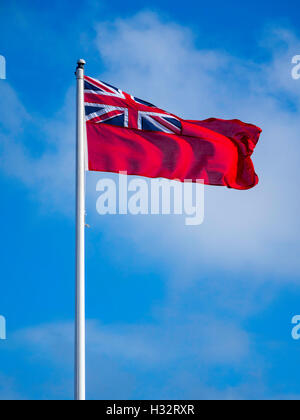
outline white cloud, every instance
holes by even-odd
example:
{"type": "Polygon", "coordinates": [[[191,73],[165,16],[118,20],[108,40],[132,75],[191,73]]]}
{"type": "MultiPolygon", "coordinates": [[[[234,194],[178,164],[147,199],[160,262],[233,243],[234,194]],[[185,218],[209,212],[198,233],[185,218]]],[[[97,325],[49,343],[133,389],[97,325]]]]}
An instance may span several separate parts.
{"type": "MultiPolygon", "coordinates": [[[[206,222],[198,228],[182,227],[182,220],[174,218],[161,218],[158,223],[149,218],[143,218],[143,230],[138,219],[134,220],[126,234],[147,252],[168,255],[172,260],[179,255],[187,258],[190,264],[211,264],[238,272],[245,268],[259,274],[262,270],[271,275],[285,274],[291,277],[299,271],[298,253],[299,247],[295,225],[297,221],[299,201],[296,193],[299,156],[297,115],[286,103],[286,98],[300,91],[300,87],[290,76],[290,54],[296,51],[300,43],[294,35],[286,30],[269,31],[263,48],[272,55],[272,59],[262,64],[258,64],[246,59],[241,60],[227,53],[211,50],[204,51],[197,48],[192,33],[182,26],[160,20],[156,14],[144,12],[128,19],[119,19],[114,22],[99,24],[96,44],[108,70],[101,77],[184,117],[203,119],[209,116],[229,118],[239,118],[260,125],[263,129],[263,134],[254,156],[255,165],[260,176],[260,184],[250,192],[230,191],[224,188],[206,187],[206,222]],[[151,244],[159,233],[162,237],[158,248],[152,249],[146,245],[151,244]],[[285,48],[279,48],[278,44],[283,44],[285,48]]],[[[23,181],[48,209],[58,209],[73,215],[74,169],[74,91],[69,92],[64,109],[42,124],[37,123],[24,108],[11,87],[6,82],[0,86],[7,101],[0,106],[6,117],[2,119],[1,142],[1,168],[6,173],[23,181]],[[33,125],[32,131],[36,131],[43,140],[43,150],[38,157],[29,152],[33,145],[20,142],[20,137],[30,141],[27,135],[28,125],[33,125]]],[[[90,213],[95,209],[95,197],[88,199],[90,213]]],[[[92,175],[89,187],[95,188],[92,175]]],[[[299,101],[294,100],[294,107],[299,107],[299,101]]]]}
{"type": "MultiPolygon", "coordinates": [[[[263,399],[299,399],[298,395],[285,394],[277,395],[265,382],[266,370],[262,356],[256,355],[250,340],[250,336],[231,322],[205,316],[185,317],[180,313],[177,317],[172,314],[165,314],[165,318],[158,323],[134,325],[119,324],[103,325],[96,321],[87,321],[87,399],[222,399],[226,400],[263,399]],[[230,374],[235,377],[234,384],[223,386],[230,374]]],[[[26,350],[30,363],[38,364],[41,370],[43,365],[55,367],[55,383],[43,383],[43,395],[47,398],[59,397],[65,399],[72,399],[73,360],[74,326],[71,322],[59,322],[24,329],[16,332],[12,337],[13,346],[26,350]]]]}
{"type": "MultiPolygon", "coordinates": [[[[202,315],[198,315],[177,319],[175,323],[173,318],[165,319],[157,325],[148,324],[134,325],[109,325],[105,326],[96,321],[87,321],[87,346],[90,356],[96,355],[100,358],[108,357],[120,361],[134,362],[144,367],[165,367],[179,359],[186,357],[202,361],[207,364],[226,364],[238,366],[249,354],[249,340],[247,334],[232,323],[223,321],[202,315]],[[223,343],[222,348],[217,345],[221,342],[223,343]]],[[[38,350],[35,354],[38,359],[54,359],[56,363],[73,367],[72,361],[69,357],[74,341],[74,323],[58,323],[29,328],[15,333],[14,338],[17,343],[22,343],[27,347],[38,350]]]]}
{"type": "MultiPolygon", "coordinates": [[[[147,253],[165,255],[167,260],[176,261],[180,256],[197,266],[197,263],[224,267],[230,271],[241,271],[246,270],[254,275],[263,272],[270,275],[284,274],[291,277],[299,271],[297,223],[299,200],[296,193],[297,185],[299,156],[298,139],[298,116],[286,103],[286,97],[296,90],[300,91],[300,84],[296,85],[290,74],[291,66],[289,54],[300,46],[299,42],[289,31],[269,31],[265,53],[272,53],[272,60],[262,64],[236,58],[223,52],[198,50],[189,30],[177,25],[161,21],[155,14],[144,12],[132,18],[99,25],[97,46],[108,67],[108,71],[101,77],[182,116],[200,119],[212,116],[227,118],[239,118],[262,127],[263,133],[254,155],[254,160],[261,182],[254,190],[243,192],[211,187],[206,187],[206,220],[197,230],[182,226],[182,220],[173,218],[161,218],[159,222],[145,218],[140,221],[130,219],[130,228],[125,232],[147,253]],[[275,48],[279,40],[287,46],[284,50],[275,48]],[[156,247],[151,246],[159,234],[160,245],[156,247]]],[[[299,101],[294,101],[294,107],[299,107],[299,101]]]]}
{"type": "MultiPolygon", "coordinates": [[[[163,382],[168,389],[173,382],[178,380],[177,375],[182,375],[189,370],[186,365],[195,367],[194,376],[199,378],[209,367],[226,366],[233,368],[241,368],[245,361],[249,359],[249,343],[247,335],[231,323],[199,316],[188,319],[178,319],[174,324],[173,319],[166,319],[161,323],[157,324],[125,325],[102,325],[95,321],[89,321],[87,325],[87,346],[88,398],[97,398],[117,399],[126,398],[135,398],[137,386],[141,386],[140,381],[143,380],[143,387],[145,394],[151,398],[151,385],[156,374],[160,371],[164,377],[163,382]],[[175,378],[170,377],[166,372],[174,372],[175,378]],[[149,380],[145,381],[144,375],[148,372],[149,380]]],[[[72,376],[73,368],[73,359],[69,357],[73,350],[74,336],[74,327],[72,323],[55,323],[26,329],[16,332],[13,337],[14,345],[25,348],[29,351],[31,363],[39,363],[46,362],[58,367],[65,381],[69,381],[72,376]]],[[[193,385],[187,385],[186,394],[193,395],[193,385]]],[[[153,391],[164,393],[164,385],[153,391]]],[[[70,390],[64,389],[64,395],[70,397],[70,390]]],[[[205,386],[204,377],[198,385],[205,386]]]]}
{"type": "Polygon", "coordinates": [[[55,114],[52,120],[48,121],[42,118],[34,118],[25,110],[16,94],[10,85],[6,82],[0,84],[0,95],[6,99],[0,105],[0,112],[1,116],[0,123],[0,170],[7,175],[20,180],[27,186],[35,199],[42,203],[44,210],[48,211],[59,210],[69,215],[74,213],[73,199],[74,191],[75,152],[74,148],[75,136],[74,116],[72,110],[75,102],[73,89],[68,92],[64,108],[55,114]]]}

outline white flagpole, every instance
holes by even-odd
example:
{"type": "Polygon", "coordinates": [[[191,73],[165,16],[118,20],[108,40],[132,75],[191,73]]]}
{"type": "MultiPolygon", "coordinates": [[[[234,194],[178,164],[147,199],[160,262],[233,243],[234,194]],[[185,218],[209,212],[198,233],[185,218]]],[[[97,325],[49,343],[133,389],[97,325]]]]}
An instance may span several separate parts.
{"type": "Polygon", "coordinates": [[[75,400],[86,400],[85,391],[85,133],[84,104],[84,70],[85,60],[79,60],[76,72],[77,84],[77,131],[76,176],[76,310],[75,343],[75,400]]]}

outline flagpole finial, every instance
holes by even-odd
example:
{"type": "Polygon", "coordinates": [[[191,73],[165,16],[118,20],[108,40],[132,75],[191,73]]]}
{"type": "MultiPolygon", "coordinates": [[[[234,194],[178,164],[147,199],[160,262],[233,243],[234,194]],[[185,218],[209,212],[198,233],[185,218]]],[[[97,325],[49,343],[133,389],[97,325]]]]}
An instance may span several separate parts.
{"type": "Polygon", "coordinates": [[[83,59],[79,59],[77,63],[77,69],[84,69],[84,67],[86,63],[87,62],[83,59]]]}

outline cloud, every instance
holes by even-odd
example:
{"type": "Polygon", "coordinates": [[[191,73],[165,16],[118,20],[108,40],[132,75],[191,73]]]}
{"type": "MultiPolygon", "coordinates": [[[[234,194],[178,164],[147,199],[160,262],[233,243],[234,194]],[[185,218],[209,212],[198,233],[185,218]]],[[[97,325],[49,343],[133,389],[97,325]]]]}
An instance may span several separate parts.
{"type": "MultiPolygon", "coordinates": [[[[87,324],[87,399],[192,399],[203,400],[210,399],[227,400],[272,399],[276,400],[299,399],[298,394],[277,394],[266,382],[267,370],[262,356],[256,354],[250,335],[229,320],[222,320],[204,315],[191,317],[166,313],[163,319],[156,323],[135,325],[125,324],[102,324],[91,319],[87,324]]],[[[72,355],[74,346],[74,325],[70,322],[58,322],[27,328],[16,332],[12,338],[13,346],[24,349],[29,358],[29,363],[38,365],[41,372],[44,366],[55,368],[54,383],[43,383],[43,394],[48,398],[72,399],[73,361],[72,355]]]]}
{"type": "MultiPolygon", "coordinates": [[[[97,27],[96,46],[106,65],[107,72],[99,76],[135,94],[184,117],[201,119],[211,116],[227,118],[239,118],[260,125],[263,129],[263,134],[254,156],[255,165],[260,176],[260,184],[252,191],[243,192],[211,187],[206,188],[205,223],[198,228],[182,228],[182,220],[178,218],[161,218],[158,223],[149,217],[142,220],[144,228],[140,230],[140,220],[131,220],[127,235],[148,253],[152,254],[151,244],[159,232],[163,232],[161,244],[153,252],[162,255],[168,255],[168,263],[180,254],[192,264],[216,265],[230,271],[240,272],[246,267],[255,274],[265,272],[269,275],[285,274],[291,278],[299,271],[298,252],[299,245],[295,229],[299,206],[298,196],[294,193],[297,187],[297,175],[299,158],[298,139],[298,120],[296,110],[299,106],[298,96],[295,92],[300,90],[290,76],[290,54],[300,46],[299,40],[289,31],[270,28],[261,46],[267,57],[264,63],[257,63],[249,59],[242,60],[224,52],[199,49],[191,31],[181,26],[161,19],[154,13],[142,12],[131,18],[119,19],[110,23],[101,22],[97,27]]],[[[6,117],[1,120],[1,169],[7,174],[23,181],[47,209],[73,214],[74,174],[74,91],[69,91],[64,108],[48,120],[37,123],[38,118],[30,117],[11,87],[5,83],[0,87],[8,102],[0,106],[6,117]],[[32,155],[32,145],[26,136],[33,131],[42,150],[38,155],[32,155]]],[[[95,197],[88,198],[89,213],[93,213],[95,208],[95,197]]],[[[89,190],[95,188],[94,177],[90,176],[89,190]]],[[[107,230],[111,231],[111,225],[107,223],[107,230]]]]}
{"type": "MultiPolygon", "coordinates": [[[[88,351],[100,357],[107,357],[123,361],[134,362],[142,366],[155,367],[167,366],[181,358],[195,358],[209,364],[219,364],[239,365],[249,354],[249,340],[245,332],[229,321],[224,321],[201,315],[196,315],[180,319],[165,319],[157,325],[148,324],[136,325],[102,325],[96,321],[87,321],[87,333],[88,351]],[[221,349],[217,345],[220,341],[225,342],[221,349]]],[[[14,340],[32,348],[38,348],[37,357],[43,359],[54,358],[56,363],[73,366],[69,356],[74,344],[74,323],[58,323],[29,328],[17,332],[14,336],[14,340]]]]}
{"type": "MultiPolygon", "coordinates": [[[[206,370],[210,367],[220,366],[234,368],[240,368],[249,357],[249,340],[245,333],[229,322],[199,316],[189,319],[177,319],[175,324],[173,319],[166,318],[162,323],[141,325],[102,325],[96,321],[87,322],[88,397],[94,399],[105,398],[109,399],[136,398],[136,387],[142,386],[142,380],[144,389],[143,398],[151,398],[151,385],[159,373],[163,375],[163,385],[154,391],[168,394],[163,388],[170,388],[168,398],[172,398],[176,390],[171,390],[173,382],[178,382],[179,376],[188,371],[186,365],[195,367],[194,377],[207,376],[206,370]],[[169,378],[169,372],[174,372],[174,377],[169,378]],[[145,382],[145,374],[150,378],[145,382]],[[222,348],[217,344],[223,342],[222,348]]],[[[31,363],[37,363],[46,362],[58,367],[65,380],[72,378],[73,366],[72,354],[74,342],[74,327],[72,323],[56,323],[29,328],[16,332],[13,338],[14,344],[29,350],[31,363]]],[[[191,383],[184,392],[193,395],[193,385],[191,383]]],[[[64,389],[65,394],[71,398],[70,390],[64,389]]]]}
{"type": "Polygon", "coordinates": [[[270,276],[285,275],[293,279],[299,269],[299,245],[295,227],[299,206],[298,195],[294,193],[297,188],[299,153],[298,144],[298,117],[295,111],[299,106],[299,101],[294,94],[291,108],[291,94],[300,89],[291,78],[291,53],[298,48],[299,42],[293,34],[286,30],[269,29],[267,40],[261,48],[266,57],[265,62],[257,63],[249,59],[239,59],[225,52],[200,50],[191,32],[185,28],[162,20],[152,13],[144,12],[129,19],[118,19],[111,23],[99,24],[97,44],[100,53],[109,68],[101,77],[135,94],[184,117],[200,119],[212,116],[227,118],[238,118],[262,126],[263,134],[254,155],[254,160],[260,179],[259,187],[247,192],[234,191],[213,187],[206,187],[205,222],[197,229],[183,227],[181,218],[162,218],[157,222],[150,218],[137,221],[130,218],[130,228],[125,232],[149,255],[156,254],[163,255],[174,263],[180,257],[195,265],[220,266],[231,272],[241,272],[246,268],[254,277],[263,271],[270,276]],[[158,234],[160,238],[159,247],[151,247],[158,234]],[[277,48],[278,41],[284,44],[285,48],[277,48]]]}
{"type": "Polygon", "coordinates": [[[74,148],[75,126],[72,110],[75,102],[73,89],[67,93],[65,106],[53,116],[52,120],[46,120],[40,116],[33,116],[25,109],[13,88],[6,82],[0,84],[0,91],[1,97],[5,97],[5,102],[1,102],[0,107],[1,118],[0,123],[0,169],[5,175],[19,180],[28,187],[34,199],[41,203],[44,211],[59,211],[69,215],[74,215],[73,199],[74,191],[75,152],[74,148]]]}

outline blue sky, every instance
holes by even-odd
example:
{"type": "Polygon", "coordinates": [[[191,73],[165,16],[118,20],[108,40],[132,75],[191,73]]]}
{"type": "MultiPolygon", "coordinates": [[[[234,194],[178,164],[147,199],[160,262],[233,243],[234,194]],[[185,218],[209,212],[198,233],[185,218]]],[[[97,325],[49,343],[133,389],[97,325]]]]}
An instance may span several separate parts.
{"type": "Polygon", "coordinates": [[[7,80],[0,80],[0,173],[2,234],[0,243],[1,267],[0,313],[7,319],[7,341],[0,341],[0,399],[71,399],[73,394],[74,240],[74,168],[75,64],[79,56],[87,60],[87,74],[100,78],[183,117],[202,119],[209,117],[238,118],[259,125],[264,130],[253,160],[261,180],[257,188],[245,192],[209,187],[205,188],[205,221],[200,227],[186,227],[181,216],[99,216],[96,211],[96,184],[102,174],[88,174],[87,213],[91,228],[87,232],[87,317],[88,321],[87,396],[92,399],[134,399],[155,398],[288,399],[300,397],[300,343],[291,339],[291,318],[300,312],[299,259],[299,196],[298,191],[300,82],[291,78],[291,58],[300,53],[299,10],[296,2],[253,1],[246,6],[237,1],[191,2],[184,7],[180,2],[165,1],[137,2],[53,1],[50,5],[31,0],[3,2],[0,7],[1,36],[0,52],[7,60],[7,80]]]}

